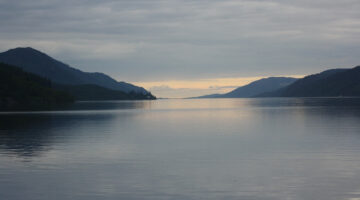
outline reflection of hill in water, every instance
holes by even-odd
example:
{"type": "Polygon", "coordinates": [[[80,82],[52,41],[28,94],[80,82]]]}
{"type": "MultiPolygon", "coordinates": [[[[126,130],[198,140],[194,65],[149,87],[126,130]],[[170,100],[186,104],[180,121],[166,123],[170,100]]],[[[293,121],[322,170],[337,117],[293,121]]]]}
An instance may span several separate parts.
{"type": "Polygon", "coordinates": [[[148,108],[150,107],[152,102],[150,101],[85,101],[81,102],[78,102],[66,108],[65,110],[92,110],[90,111],[97,110],[114,110],[135,109],[143,109],[148,108]]]}
{"type": "Polygon", "coordinates": [[[354,119],[360,118],[360,98],[318,98],[265,98],[245,99],[242,101],[234,101],[234,107],[242,107],[265,108],[261,110],[271,116],[270,112],[287,112],[293,115],[297,115],[306,118],[310,119],[314,117],[324,120],[338,119],[340,117],[348,117],[354,119]]]}
{"type": "Polygon", "coordinates": [[[243,113],[250,114],[254,113],[263,118],[277,116],[278,113],[284,113],[291,117],[296,117],[296,123],[302,123],[313,126],[315,122],[331,123],[335,124],[339,117],[355,120],[360,118],[360,98],[265,98],[263,99],[238,99],[208,100],[195,101],[187,100],[177,100],[161,102],[161,104],[148,101],[120,101],[98,102],[78,102],[64,111],[43,112],[5,113],[0,113],[0,154],[12,156],[27,157],[38,156],[42,153],[53,149],[56,144],[65,144],[76,141],[81,142],[99,134],[103,137],[107,137],[109,133],[104,129],[113,128],[114,123],[128,121],[140,112],[127,111],[135,109],[139,110],[148,109],[153,105],[155,110],[159,109],[164,111],[175,110],[194,110],[201,108],[199,111],[216,108],[223,108],[227,110],[238,110],[243,113]]]}
{"type": "MultiPolygon", "coordinates": [[[[110,125],[116,119],[123,118],[120,120],[125,120],[134,115],[127,113],[120,114],[115,112],[117,110],[128,109],[139,109],[147,107],[147,102],[135,101],[137,102],[85,102],[77,103],[70,109],[77,110],[73,112],[69,110],[64,112],[47,112],[33,113],[29,112],[19,113],[6,113],[0,114],[0,154],[3,153],[9,155],[25,157],[38,156],[43,152],[50,150],[54,144],[68,141],[85,134],[95,134],[93,133],[84,133],[83,130],[90,126],[98,125],[102,127],[110,125]],[[114,110],[114,112],[98,111],[100,110],[114,110]]],[[[86,137],[91,137],[91,135],[86,135],[86,137]]]]}
{"type": "Polygon", "coordinates": [[[287,98],[282,97],[278,98],[257,98],[247,99],[243,101],[245,105],[264,107],[360,107],[360,98],[305,98],[287,98]]]}

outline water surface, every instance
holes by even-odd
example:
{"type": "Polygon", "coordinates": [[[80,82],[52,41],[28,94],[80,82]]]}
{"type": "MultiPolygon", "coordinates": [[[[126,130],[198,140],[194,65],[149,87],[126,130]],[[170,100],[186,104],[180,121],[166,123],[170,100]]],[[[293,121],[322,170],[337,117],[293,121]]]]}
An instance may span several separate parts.
{"type": "Polygon", "coordinates": [[[80,102],[63,111],[0,113],[0,199],[13,200],[59,200],[132,199],[159,200],[163,199],[184,200],[212,199],[277,200],[287,199],[296,200],[353,200],[360,199],[360,99],[352,98],[270,98],[266,99],[207,99],[140,101],[80,102]]]}

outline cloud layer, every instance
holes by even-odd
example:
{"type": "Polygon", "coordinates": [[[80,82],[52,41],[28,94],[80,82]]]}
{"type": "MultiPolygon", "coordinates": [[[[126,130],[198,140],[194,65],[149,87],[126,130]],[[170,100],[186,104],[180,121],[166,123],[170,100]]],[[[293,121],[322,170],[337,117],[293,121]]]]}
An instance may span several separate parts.
{"type": "Polygon", "coordinates": [[[129,81],[153,81],[180,80],[204,78],[262,76],[281,74],[307,74],[331,67],[349,67],[359,64],[358,56],[360,51],[360,2],[356,0],[320,0],[316,1],[304,0],[299,1],[277,0],[166,0],[79,0],[75,1],[65,0],[36,0],[32,1],[22,0],[0,0],[0,51],[19,46],[31,46],[47,52],[51,55],[72,65],[87,71],[102,71],[122,80],[129,81]]]}

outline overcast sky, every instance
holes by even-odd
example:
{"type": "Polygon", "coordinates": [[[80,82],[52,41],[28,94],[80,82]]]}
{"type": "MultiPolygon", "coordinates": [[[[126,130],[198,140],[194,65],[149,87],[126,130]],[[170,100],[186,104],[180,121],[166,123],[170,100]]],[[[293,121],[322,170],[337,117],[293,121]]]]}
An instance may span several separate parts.
{"type": "MultiPolygon", "coordinates": [[[[45,52],[54,57],[84,71],[102,71],[117,79],[140,84],[148,88],[159,90],[168,90],[174,87],[185,89],[180,83],[188,81],[194,83],[193,89],[199,89],[195,81],[213,80],[270,76],[279,75],[304,75],[330,68],[343,67],[352,67],[359,64],[360,50],[360,0],[253,0],[249,1],[233,0],[75,0],[0,0],[0,51],[19,46],[30,46],[45,52]],[[170,85],[169,82],[176,82],[181,85],[170,85]]],[[[209,89],[217,87],[208,85],[209,89]]]]}

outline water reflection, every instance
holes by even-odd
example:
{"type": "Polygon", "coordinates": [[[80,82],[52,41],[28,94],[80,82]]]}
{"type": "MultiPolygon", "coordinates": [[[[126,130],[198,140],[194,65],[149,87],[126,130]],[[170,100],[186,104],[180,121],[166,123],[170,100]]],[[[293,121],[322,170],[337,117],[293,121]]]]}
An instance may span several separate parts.
{"type": "Polygon", "coordinates": [[[165,100],[146,102],[80,102],[71,110],[48,112],[10,113],[0,114],[0,199],[26,199],[30,200],[61,199],[91,200],[100,199],[171,199],[176,200],[191,199],[255,199],[259,200],[280,199],[293,199],[342,200],[360,198],[359,190],[360,186],[360,108],[359,99],[349,99],[302,98],[298,99],[232,99],[200,100],[165,100]]]}
{"type": "Polygon", "coordinates": [[[115,115],[96,114],[98,115],[76,115],[36,114],[18,114],[16,115],[0,115],[0,148],[4,150],[4,152],[0,152],[5,154],[19,156],[39,156],[42,152],[50,150],[52,145],[55,143],[64,142],[64,140],[71,140],[71,137],[77,137],[76,132],[72,129],[78,129],[91,123],[96,121],[97,123],[102,122],[108,123],[115,115]]]}
{"type": "MultiPolygon", "coordinates": [[[[95,128],[107,126],[111,126],[112,120],[120,120],[123,122],[134,115],[123,113],[118,114],[111,112],[106,112],[106,110],[110,110],[114,111],[118,110],[139,109],[149,108],[150,104],[146,101],[120,101],[116,102],[109,101],[107,102],[79,102],[75,104],[70,108],[61,112],[57,111],[41,112],[8,112],[0,113],[0,153],[7,155],[19,156],[24,157],[39,156],[43,152],[51,150],[53,145],[60,142],[66,142],[80,136],[81,132],[76,132],[86,128],[95,128]],[[96,112],[92,111],[99,110],[96,112]]],[[[91,136],[92,132],[88,132],[87,137],[91,136]]],[[[102,137],[106,137],[106,133],[102,133],[102,137]]]]}
{"type": "MultiPolygon", "coordinates": [[[[0,113],[0,153],[25,157],[38,156],[43,152],[51,150],[53,144],[70,141],[83,135],[78,130],[91,128],[98,129],[114,126],[113,123],[124,123],[134,117],[138,110],[147,110],[148,114],[140,116],[147,121],[140,121],[143,126],[152,127],[155,118],[167,119],[158,129],[159,133],[165,133],[168,129],[175,133],[179,130],[185,135],[202,126],[209,126],[210,130],[219,132],[223,131],[222,135],[228,133],[233,133],[241,130],[248,133],[254,132],[254,126],[265,126],[268,132],[272,132],[271,138],[275,136],[277,131],[270,124],[277,123],[289,128],[296,126],[315,128],[322,124],[327,124],[327,127],[343,127],[342,132],[326,131],[320,126],[320,129],[311,134],[335,134],[339,135],[350,134],[358,135],[358,132],[351,131],[354,123],[358,122],[360,115],[360,99],[354,98],[265,98],[263,99],[225,99],[217,100],[213,99],[205,100],[122,101],[77,102],[72,107],[62,111],[36,112],[6,112],[0,113]],[[213,126],[208,123],[209,118],[215,118],[219,122],[227,123],[228,127],[224,130],[223,126],[213,126]],[[178,123],[187,122],[186,126],[178,123]],[[185,113],[181,111],[191,111],[191,113],[185,113]],[[157,113],[160,111],[167,111],[164,113],[157,113]],[[276,116],[280,116],[278,122],[276,116]],[[175,127],[180,125],[181,129],[175,127]],[[194,116],[197,120],[193,120],[194,116]]],[[[260,134],[263,139],[268,138],[266,134],[260,134]]],[[[88,131],[86,136],[90,136],[94,132],[88,131]]]]}
{"type": "Polygon", "coordinates": [[[255,98],[251,99],[243,99],[239,101],[227,100],[231,102],[232,102],[236,104],[240,103],[242,104],[259,107],[360,107],[360,98],[255,98]]]}
{"type": "Polygon", "coordinates": [[[66,110],[72,110],[70,111],[79,110],[110,110],[137,109],[150,109],[152,104],[153,104],[153,101],[142,101],[138,100],[140,101],[85,101],[77,102],[74,104],[66,108],[66,110]]]}

